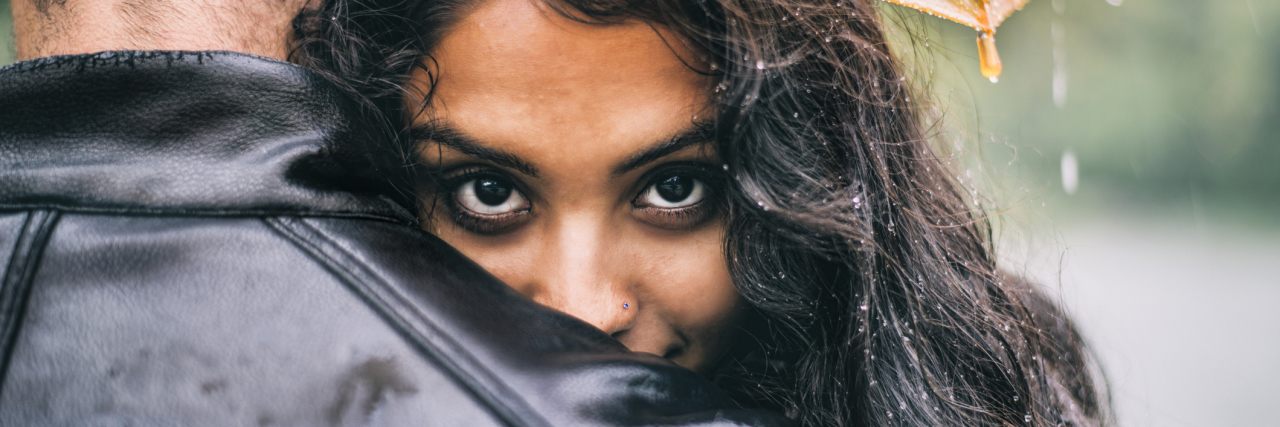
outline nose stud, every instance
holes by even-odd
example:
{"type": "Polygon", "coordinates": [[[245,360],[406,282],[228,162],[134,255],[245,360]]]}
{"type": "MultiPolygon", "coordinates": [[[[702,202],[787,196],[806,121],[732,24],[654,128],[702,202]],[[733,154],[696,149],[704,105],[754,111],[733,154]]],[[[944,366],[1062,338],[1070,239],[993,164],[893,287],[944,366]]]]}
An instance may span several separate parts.
{"type": "Polygon", "coordinates": [[[624,310],[629,308],[629,303],[624,302],[622,306],[624,310]]]}

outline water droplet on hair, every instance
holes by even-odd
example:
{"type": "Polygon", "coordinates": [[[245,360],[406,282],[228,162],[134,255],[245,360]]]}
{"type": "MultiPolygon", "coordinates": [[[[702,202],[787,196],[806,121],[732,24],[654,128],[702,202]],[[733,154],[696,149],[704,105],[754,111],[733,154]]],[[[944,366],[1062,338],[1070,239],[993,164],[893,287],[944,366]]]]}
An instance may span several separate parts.
{"type": "Polygon", "coordinates": [[[756,63],[756,68],[759,70],[764,70],[766,66],[765,62],[762,60],[757,60],[756,63]]]}
{"type": "Polygon", "coordinates": [[[1028,423],[1030,423],[1032,420],[1032,415],[1028,414],[1024,416],[1024,421],[1028,423]]]}
{"type": "Polygon", "coordinates": [[[861,311],[866,311],[868,310],[868,306],[864,304],[865,305],[860,305],[860,307],[859,307],[861,311]]]}
{"type": "Polygon", "coordinates": [[[832,37],[831,36],[827,36],[824,38],[824,42],[829,43],[832,41],[832,37]]]}
{"type": "Polygon", "coordinates": [[[1014,395],[1012,398],[1015,402],[1019,400],[1019,396],[1018,395],[1014,395]]]}
{"type": "Polygon", "coordinates": [[[793,118],[798,118],[799,115],[798,112],[793,112],[793,118]]]}
{"type": "Polygon", "coordinates": [[[724,171],[728,171],[729,169],[729,165],[725,164],[722,164],[722,168],[724,171]]]}
{"type": "Polygon", "coordinates": [[[906,409],[906,405],[905,402],[900,402],[899,408],[900,410],[904,410],[906,409]]]}

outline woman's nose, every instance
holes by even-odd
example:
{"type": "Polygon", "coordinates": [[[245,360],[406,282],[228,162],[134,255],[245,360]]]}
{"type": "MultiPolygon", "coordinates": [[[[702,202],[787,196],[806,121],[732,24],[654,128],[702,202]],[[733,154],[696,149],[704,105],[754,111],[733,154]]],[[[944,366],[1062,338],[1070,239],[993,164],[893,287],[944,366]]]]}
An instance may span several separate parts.
{"type": "Polygon", "coordinates": [[[609,234],[607,227],[600,224],[586,224],[578,220],[556,227],[547,237],[547,243],[540,255],[533,277],[522,287],[531,298],[542,304],[559,310],[583,320],[612,335],[616,335],[629,329],[634,325],[639,308],[632,289],[626,259],[618,259],[620,242],[616,234],[609,234]]]}

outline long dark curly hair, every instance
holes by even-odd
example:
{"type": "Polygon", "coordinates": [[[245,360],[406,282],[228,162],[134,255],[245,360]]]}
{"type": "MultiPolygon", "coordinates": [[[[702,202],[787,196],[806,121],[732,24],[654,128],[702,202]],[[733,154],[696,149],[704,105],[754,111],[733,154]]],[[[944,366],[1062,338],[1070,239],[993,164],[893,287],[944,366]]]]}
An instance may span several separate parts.
{"type": "MultiPolygon", "coordinates": [[[[736,287],[754,310],[736,347],[720,362],[713,378],[744,406],[773,408],[807,426],[917,425],[1025,426],[1092,426],[1112,423],[1106,386],[1076,330],[1060,310],[1034,287],[997,269],[988,218],[969,190],[959,182],[926,131],[923,102],[888,44],[877,0],[544,0],[567,16],[603,25],[635,18],[672,29],[704,56],[709,68],[694,70],[717,78],[715,146],[728,171],[725,253],[736,287]]],[[[405,129],[414,111],[405,111],[405,96],[432,96],[404,91],[409,74],[431,60],[430,51],[449,27],[480,0],[319,0],[294,22],[298,40],[292,59],[319,72],[358,95],[394,129],[405,129]]],[[[411,164],[413,141],[401,130],[400,157],[411,164]]]]}

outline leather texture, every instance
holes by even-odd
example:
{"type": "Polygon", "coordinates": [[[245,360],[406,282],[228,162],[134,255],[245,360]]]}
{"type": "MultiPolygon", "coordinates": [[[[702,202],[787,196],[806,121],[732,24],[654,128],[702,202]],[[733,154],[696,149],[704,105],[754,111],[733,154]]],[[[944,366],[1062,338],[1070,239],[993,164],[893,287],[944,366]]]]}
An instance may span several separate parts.
{"type": "Polygon", "coordinates": [[[396,168],[381,168],[380,135],[353,101],[312,73],[288,63],[230,52],[110,52],[33,60],[0,68],[0,331],[0,425],[283,425],[571,426],[578,425],[785,425],[785,418],[737,408],[708,381],[659,357],[630,352],[602,331],[518,295],[438,239],[419,231],[388,178],[396,168]]]}

